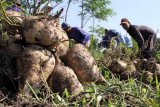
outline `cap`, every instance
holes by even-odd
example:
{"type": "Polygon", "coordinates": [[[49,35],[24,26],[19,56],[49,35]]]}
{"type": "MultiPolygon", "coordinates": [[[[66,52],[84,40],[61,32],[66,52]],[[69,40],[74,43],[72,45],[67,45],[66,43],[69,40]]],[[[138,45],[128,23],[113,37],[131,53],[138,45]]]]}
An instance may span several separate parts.
{"type": "Polygon", "coordinates": [[[103,30],[108,31],[108,29],[106,28],[103,30]]]}
{"type": "Polygon", "coordinates": [[[130,23],[128,19],[127,18],[124,18],[122,19],[121,20],[120,26],[122,23],[126,23],[126,22],[130,23]]]}
{"type": "Polygon", "coordinates": [[[68,24],[64,22],[63,22],[61,26],[63,30],[64,29],[72,27],[68,24]]]}

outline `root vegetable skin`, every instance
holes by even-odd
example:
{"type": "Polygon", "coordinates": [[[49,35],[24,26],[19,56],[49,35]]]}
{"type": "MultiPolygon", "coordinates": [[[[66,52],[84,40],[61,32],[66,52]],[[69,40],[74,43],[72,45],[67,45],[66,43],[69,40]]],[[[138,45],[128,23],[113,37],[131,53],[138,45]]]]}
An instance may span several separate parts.
{"type": "Polygon", "coordinates": [[[57,18],[51,20],[47,19],[43,19],[35,20],[37,19],[33,17],[29,17],[24,21],[23,25],[25,29],[24,30],[24,34],[25,40],[27,43],[34,44],[38,44],[49,47],[51,50],[56,48],[59,56],[65,55],[69,47],[69,43],[67,34],[63,31],[59,24],[59,19],[57,18]],[[66,42],[61,42],[64,41],[66,42]]]}
{"type": "Polygon", "coordinates": [[[64,57],[64,59],[63,60],[66,65],[73,69],[79,80],[79,81],[84,82],[92,82],[97,81],[97,83],[100,78],[101,82],[105,82],[105,80],[103,76],[102,76],[96,63],[94,59],[91,55],[86,48],[86,47],[81,44],[75,44],[67,53],[64,57]]]}
{"type": "Polygon", "coordinates": [[[119,73],[125,72],[127,69],[127,63],[126,63],[123,61],[113,61],[111,64],[110,68],[112,72],[119,73]]]}
{"type": "Polygon", "coordinates": [[[50,76],[49,77],[47,81],[48,81],[48,84],[53,92],[59,92],[60,95],[62,95],[65,89],[67,89],[71,95],[76,95],[83,91],[83,87],[81,83],[79,82],[77,77],[72,69],[68,67],[61,65],[56,65],[55,69],[54,70],[50,76]]]}
{"type": "Polygon", "coordinates": [[[26,90],[26,93],[29,89],[25,82],[28,82],[33,88],[34,89],[40,89],[45,81],[47,81],[47,80],[49,76],[52,72],[54,70],[55,64],[55,59],[53,55],[47,50],[39,46],[35,45],[30,45],[32,46],[27,46],[18,58],[17,60],[18,68],[18,76],[21,78],[19,79],[20,85],[20,89],[25,92],[26,90]]]}

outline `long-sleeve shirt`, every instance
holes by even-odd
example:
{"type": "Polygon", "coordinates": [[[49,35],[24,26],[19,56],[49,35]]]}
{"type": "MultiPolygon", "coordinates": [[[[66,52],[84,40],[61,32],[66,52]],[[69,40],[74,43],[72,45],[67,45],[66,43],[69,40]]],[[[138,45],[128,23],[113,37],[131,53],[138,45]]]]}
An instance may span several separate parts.
{"type": "Polygon", "coordinates": [[[147,44],[146,48],[150,50],[151,49],[153,49],[154,45],[155,39],[152,38],[155,38],[156,34],[155,34],[154,30],[146,26],[131,25],[128,31],[127,31],[132,38],[136,41],[139,47],[139,48],[144,49],[144,47],[146,44],[147,42],[147,44]]]}
{"type": "MultiPolygon", "coordinates": [[[[111,41],[112,38],[117,36],[121,34],[120,33],[113,29],[110,29],[106,35],[102,38],[101,45],[106,48],[107,46],[107,49],[110,45],[111,41]]],[[[116,39],[116,42],[119,43],[119,41],[120,40],[116,39]]]]}
{"type": "Polygon", "coordinates": [[[20,12],[21,10],[19,7],[14,4],[15,5],[11,5],[13,6],[7,8],[6,10],[9,11],[13,11],[20,12]]]}
{"type": "Polygon", "coordinates": [[[82,29],[77,27],[72,27],[70,32],[67,33],[67,34],[69,38],[70,39],[74,39],[75,41],[84,45],[88,44],[86,43],[90,41],[90,34],[86,32],[82,29]]]}
{"type": "Polygon", "coordinates": [[[117,37],[115,40],[116,44],[115,42],[115,47],[121,43],[123,43],[123,44],[127,46],[125,47],[133,47],[132,41],[130,36],[126,35],[124,36],[120,34],[120,33],[113,29],[110,29],[106,35],[102,38],[101,44],[103,47],[107,47],[108,48],[110,44],[111,40],[113,37],[117,37]]]}

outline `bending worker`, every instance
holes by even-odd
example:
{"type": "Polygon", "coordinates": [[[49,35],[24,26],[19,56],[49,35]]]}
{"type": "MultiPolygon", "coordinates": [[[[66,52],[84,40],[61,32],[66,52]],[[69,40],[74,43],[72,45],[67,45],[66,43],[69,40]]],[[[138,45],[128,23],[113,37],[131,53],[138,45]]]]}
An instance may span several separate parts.
{"type": "Polygon", "coordinates": [[[63,29],[67,34],[69,38],[69,39],[73,39],[78,43],[80,43],[88,47],[90,46],[90,35],[82,29],[77,27],[72,27],[68,24],[66,23],[62,23],[62,27],[63,29]]]}
{"type": "Polygon", "coordinates": [[[124,43],[122,44],[126,45],[126,47],[132,47],[133,46],[132,41],[130,37],[126,35],[127,36],[122,36],[120,33],[113,29],[107,30],[109,29],[105,29],[105,37],[104,35],[100,44],[102,46],[105,48],[109,48],[112,40],[114,39],[115,44],[114,48],[115,47],[121,43],[124,43]]]}
{"type": "Polygon", "coordinates": [[[152,57],[151,53],[154,48],[155,43],[156,39],[156,35],[154,31],[154,30],[147,26],[134,25],[133,26],[127,18],[123,18],[121,21],[121,24],[119,25],[123,25],[122,26],[129,34],[137,43],[139,48],[141,49],[142,57],[147,58],[147,59],[152,57]]]}

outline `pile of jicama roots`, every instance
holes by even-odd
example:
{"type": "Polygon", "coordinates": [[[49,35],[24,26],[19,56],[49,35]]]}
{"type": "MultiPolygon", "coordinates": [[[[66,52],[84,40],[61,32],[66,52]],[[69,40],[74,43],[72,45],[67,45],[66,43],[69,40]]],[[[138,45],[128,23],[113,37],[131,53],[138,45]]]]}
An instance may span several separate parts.
{"type": "MultiPolygon", "coordinates": [[[[59,21],[59,17],[62,11],[58,12],[55,16],[26,16],[14,11],[6,12],[6,17],[10,19],[12,23],[8,23],[8,20],[4,20],[2,24],[2,28],[3,32],[7,32],[8,38],[7,43],[3,42],[2,43],[1,47],[7,54],[11,55],[16,56],[16,66],[17,70],[12,73],[17,74],[11,77],[16,80],[18,85],[16,86],[19,93],[24,93],[29,94],[32,90],[41,89],[46,83],[53,92],[57,93],[57,92],[61,95],[66,88],[71,95],[76,95],[84,90],[83,85],[85,83],[89,83],[94,82],[100,84],[106,83],[105,79],[100,72],[96,62],[85,46],[81,44],[75,44],[71,47],[69,47],[69,41],[68,37],[61,27],[59,21]]],[[[2,84],[4,80],[1,80],[0,84],[2,84]]],[[[1,87],[4,85],[0,85],[1,87]]]]}
{"type": "Polygon", "coordinates": [[[128,57],[125,53],[124,55],[121,48],[121,50],[117,48],[118,49],[111,50],[113,49],[107,49],[103,52],[104,56],[103,59],[103,63],[112,73],[117,74],[120,78],[122,80],[126,80],[130,78],[133,78],[138,80],[139,81],[143,81],[143,82],[148,84],[153,83],[154,86],[156,84],[154,83],[156,79],[160,80],[160,63],[155,60],[157,59],[154,58],[146,59],[135,57],[131,59],[129,55],[128,57]]]}

